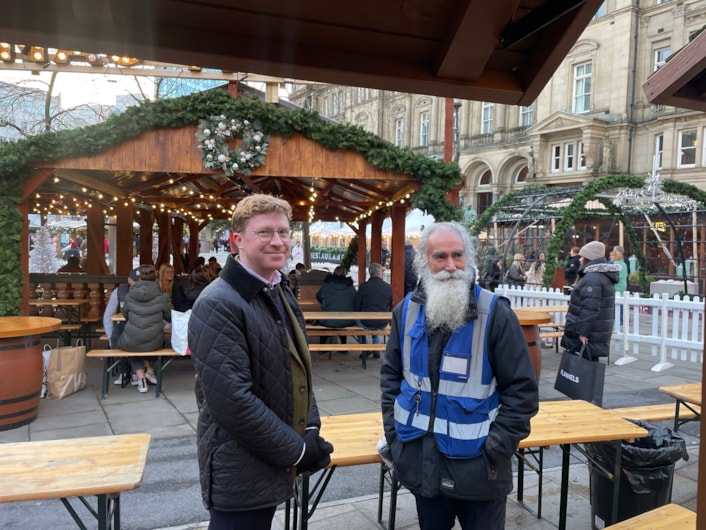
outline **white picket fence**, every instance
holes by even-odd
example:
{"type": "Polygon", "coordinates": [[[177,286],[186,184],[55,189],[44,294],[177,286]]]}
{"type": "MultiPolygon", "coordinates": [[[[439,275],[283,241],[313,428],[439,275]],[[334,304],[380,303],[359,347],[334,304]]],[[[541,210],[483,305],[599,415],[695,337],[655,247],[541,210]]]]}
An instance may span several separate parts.
{"type": "MultiPolygon", "coordinates": [[[[625,297],[616,293],[615,331],[611,351],[611,361],[618,365],[623,365],[635,361],[640,354],[649,354],[659,360],[650,370],[660,372],[674,366],[668,360],[679,360],[703,364],[704,337],[704,301],[697,296],[687,296],[669,298],[667,294],[656,294],[651,298],[643,298],[635,293],[625,293],[625,297]],[[623,324],[621,324],[620,311],[621,305],[623,309],[623,324]],[[615,353],[620,356],[615,360],[615,353]]],[[[523,307],[557,305],[568,305],[569,296],[558,290],[542,288],[501,286],[494,291],[509,298],[514,307],[523,307]]],[[[554,322],[565,322],[566,313],[554,313],[554,322]]]]}

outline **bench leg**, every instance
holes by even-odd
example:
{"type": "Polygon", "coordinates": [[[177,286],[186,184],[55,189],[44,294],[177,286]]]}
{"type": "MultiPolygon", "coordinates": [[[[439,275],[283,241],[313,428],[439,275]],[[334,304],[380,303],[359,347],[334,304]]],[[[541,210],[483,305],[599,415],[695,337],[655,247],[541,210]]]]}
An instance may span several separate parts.
{"type": "Polygon", "coordinates": [[[105,399],[107,397],[109,385],[109,379],[111,368],[110,358],[104,356],[103,361],[102,383],[101,392],[101,399],[105,399]]]}
{"type": "Polygon", "coordinates": [[[159,397],[161,391],[162,369],[163,368],[162,363],[162,356],[158,356],[157,359],[157,368],[156,377],[157,381],[155,393],[155,397],[159,397]]]}

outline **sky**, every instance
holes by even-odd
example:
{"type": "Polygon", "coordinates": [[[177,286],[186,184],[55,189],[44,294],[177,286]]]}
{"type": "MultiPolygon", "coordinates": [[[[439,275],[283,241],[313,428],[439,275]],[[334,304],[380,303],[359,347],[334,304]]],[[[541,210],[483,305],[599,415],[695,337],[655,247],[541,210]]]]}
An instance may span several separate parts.
{"type": "MultiPolygon", "coordinates": [[[[137,82],[133,77],[110,76],[62,72],[57,75],[55,87],[55,94],[60,95],[63,108],[71,108],[83,104],[93,103],[104,104],[115,104],[117,95],[139,92],[137,82]]],[[[34,75],[30,72],[8,71],[0,71],[0,80],[10,83],[21,83],[26,86],[30,86],[47,90],[51,75],[49,72],[42,72],[38,75],[34,75]]],[[[145,90],[150,93],[152,84],[149,78],[140,78],[145,90]]]]}

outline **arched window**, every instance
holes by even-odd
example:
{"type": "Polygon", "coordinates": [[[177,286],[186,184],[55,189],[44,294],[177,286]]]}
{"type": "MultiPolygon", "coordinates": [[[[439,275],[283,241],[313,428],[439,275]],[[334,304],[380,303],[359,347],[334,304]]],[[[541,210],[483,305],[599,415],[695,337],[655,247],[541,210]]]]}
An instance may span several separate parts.
{"type": "Polygon", "coordinates": [[[516,183],[526,183],[529,172],[529,168],[525,165],[519,169],[516,175],[515,180],[516,183]]]}
{"type": "Polygon", "coordinates": [[[480,177],[478,182],[478,186],[490,186],[492,182],[492,173],[490,170],[486,170],[480,177]]]}

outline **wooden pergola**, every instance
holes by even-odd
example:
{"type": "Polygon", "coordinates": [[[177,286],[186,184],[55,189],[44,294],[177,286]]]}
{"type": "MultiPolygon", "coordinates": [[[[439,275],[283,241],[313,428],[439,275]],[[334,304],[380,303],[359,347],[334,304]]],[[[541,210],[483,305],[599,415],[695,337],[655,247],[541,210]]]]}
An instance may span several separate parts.
{"type": "MultiPolygon", "coordinates": [[[[61,212],[62,202],[70,206],[81,203],[87,222],[87,256],[86,271],[90,274],[107,274],[108,270],[103,251],[105,217],[115,218],[116,273],[126,274],[133,265],[134,223],[140,224],[140,233],[151,236],[140,238],[139,253],[141,263],[152,263],[152,226],[157,223],[159,235],[157,264],[171,261],[178,273],[188,270],[199,254],[199,241],[195,235],[214,218],[229,218],[232,207],[250,193],[265,193],[281,196],[292,204],[294,220],[307,221],[311,209],[318,220],[347,222],[359,236],[359,281],[365,281],[366,252],[369,248],[372,261],[380,261],[383,219],[392,218],[392,283],[395,300],[401,299],[406,214],[411,205],[409,198],[420,186],[420,181],[412,175],[376,168],[356,150],[331,150],[299,134],[286,137],[271,135],[265,164],[252,170],[249,174],[240,173],[229,177],[222,170],[205,168],[196,136],[198,126],[193,124],[177,128],[150,129],[137,136],[93,155],[32,162],[33,175],[25,181],[20,209],[25,214],[54,206],[61,212]],[[187,248],[183,248],[182,234],[187,227],[191,236],[187,248]],[[369,246],[365,235],[368,224],[372,227],[369,246]],[[185,265],[180,258],[185,252],[191,261],[185,265]]],[[[28,272],[28,223],[25,222],[22,257],[24,270],[28,272]]],[[[239,85],[231,84],[228,89],[235,94],[239,85]]],[[[235,138],[231,143],[235,147],[243,142],[235,138]]],[[[25,295],[29,284],[26,277],[25,295]]]]}

